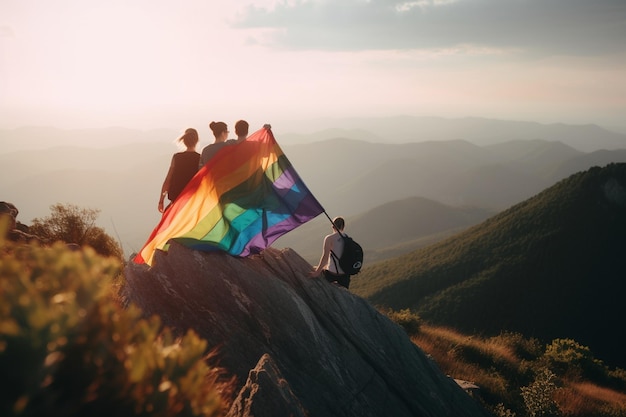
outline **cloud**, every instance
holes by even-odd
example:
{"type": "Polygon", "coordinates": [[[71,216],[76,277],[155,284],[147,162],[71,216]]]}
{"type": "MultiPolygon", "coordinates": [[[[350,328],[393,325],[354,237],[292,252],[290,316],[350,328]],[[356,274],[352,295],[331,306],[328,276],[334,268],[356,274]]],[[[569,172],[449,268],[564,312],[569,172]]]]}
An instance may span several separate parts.
{"type": "Polygon", "coordinates": [[[469,44],[498,49],[511,49],[523,51],[533,55],[557,55],[586,56],[622,52],[626,49],[626,0],[424,0],[410,1],[388,0],[297,0],[277,4],[273,7],[248,7],[233,25],[239,28],[258,28],[271,29],[271,35],[255,39],[255,41],[275,48],[348,51],[367,50],[437,49],[469,44]]]}

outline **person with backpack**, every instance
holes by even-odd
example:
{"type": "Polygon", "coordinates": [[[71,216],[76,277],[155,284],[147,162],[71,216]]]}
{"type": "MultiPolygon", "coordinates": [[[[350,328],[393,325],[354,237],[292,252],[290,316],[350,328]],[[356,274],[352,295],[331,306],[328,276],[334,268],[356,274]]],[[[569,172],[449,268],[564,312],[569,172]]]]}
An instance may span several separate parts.
{"type": "Polygon", "coordinates": [[[344,272],[339,262],[344,250],[344,237],[343,230],[345,226],[345,221],[343,217],[335,217],[332,222],[332,231],[334,232],[324,237],[322,255],[318,264],[310,274],[313,277],[321,275],[330,283],[336,283],[348,289],[350,284],[350,275],[344,272]]]}

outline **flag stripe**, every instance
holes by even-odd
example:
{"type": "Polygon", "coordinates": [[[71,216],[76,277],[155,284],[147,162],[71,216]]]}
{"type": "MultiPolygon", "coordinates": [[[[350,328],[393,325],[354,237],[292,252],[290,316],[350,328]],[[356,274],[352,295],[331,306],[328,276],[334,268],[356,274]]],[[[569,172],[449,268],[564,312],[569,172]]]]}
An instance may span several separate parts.
{"type": "MultiPolygon", "coordinates": [[[[250,179],[234,188],[220,198],[223,211],[225,217],[232,219],[229,223],[223,222],[217,223],[209,233],[203,236],[187,234],[183,236],[187,245],[193,246],[193,239],[205,240],[217,243],[218,248],[225,248],[232,247],[232,251],[237,252],[245,251],[246,243],[256,235],[260,229],[266,230],[266,235],[278,223],[298,212],[300,201],[306,197],[305,193],[300,192],[302,185],[296,184],[297,175],[291,166],[284,172],[273,165],[267,172],[266,176],[260,180],[266,183],[259,186],[258,179],[250,179]],[[266,187],[271,187],[272,183],[267,182],[282,171],[282,175],[273,183],[277,193],[268,193],[264,191],[266,187]],[[280,213],[275,210],[282,210],[280,213]]],[[[204,247],[205,243],[198,243],[204,247]]]]}
{"type": "MultiPolygon", "coordinates": [[[[255,253],[269,246],[282,235],[304,223],[311,220],[320,213],[313,215],[305,215],[303,214],[286,217],[281,221],[277,222],[264,233],[260,233],[251,238],[242,252],[244,257],[251,253],[255,253]]],[[[310,195],[305,197],[299,207],[300,213],[311,212],[310,208],[319,204],[312,195],[310,195]]]]}

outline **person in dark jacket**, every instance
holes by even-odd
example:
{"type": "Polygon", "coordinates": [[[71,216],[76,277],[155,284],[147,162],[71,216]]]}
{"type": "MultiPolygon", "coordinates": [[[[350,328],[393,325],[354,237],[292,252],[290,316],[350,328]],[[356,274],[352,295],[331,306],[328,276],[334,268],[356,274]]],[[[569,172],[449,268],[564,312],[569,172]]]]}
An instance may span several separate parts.
{"type": "Polygon", "coordinates": [[[158,205],[158,210],[162,213],[165,211],[164,206],[164,199],[166,194],[171,203],[178,197],[184,188],[198,170],[200,155],[195,149],[199,139],[197,129],[189,128],[184,131],[184,134],[176,140],[185,145],[187,150],[173,155],[168,172],[162,186],[161,193],[158,205]]]}

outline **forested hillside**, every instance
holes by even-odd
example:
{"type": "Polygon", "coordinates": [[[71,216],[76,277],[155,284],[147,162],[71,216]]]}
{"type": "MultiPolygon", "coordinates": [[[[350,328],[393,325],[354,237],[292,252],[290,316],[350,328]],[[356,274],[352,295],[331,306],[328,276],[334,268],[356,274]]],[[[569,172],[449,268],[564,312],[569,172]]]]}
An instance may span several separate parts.
{"type": "Polygon", "coordinates": [[[353,290],[376,304],[398,309],[411,308],[431,322],[455,327],[464,331],[496,334],[503,330],[519,331],[527,335],[549,340],[558,337],[569,337],[591,347],[598,357],[620,366],[626,365],[622,343],[626,338],[623,322],[626,312],[624,301],[626,258],[626,164],[611,164],[603,168],[595,167],[571,176],[531,198],[449,239],[398,258],[367,267],[353,282],[353,290]]]}

